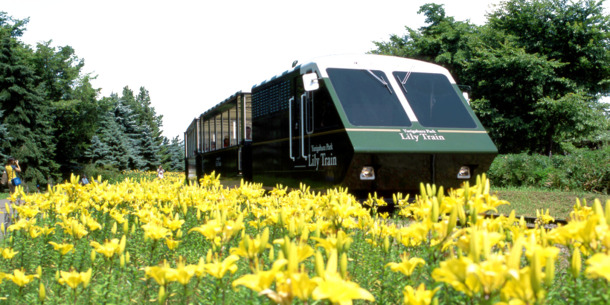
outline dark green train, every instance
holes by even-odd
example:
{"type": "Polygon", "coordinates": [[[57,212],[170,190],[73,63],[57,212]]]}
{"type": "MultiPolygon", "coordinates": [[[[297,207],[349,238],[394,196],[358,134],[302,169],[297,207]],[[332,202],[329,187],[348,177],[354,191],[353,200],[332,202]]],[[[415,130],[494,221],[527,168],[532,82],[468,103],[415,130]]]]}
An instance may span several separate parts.
{"type": "Polygon", "coordinates": [[[187,160],[186,175],[192,179],[214,171],[225,177],[239,177],[273,186],[277,183],[290,186],[298,186],[300,181],[315,188],[346,187],[354,194],[407,192],[418,190],[420,182],[431,183],[447,187],[458,187],[465,181],[474,179],[476,175],[487,171],[498,151],[448,71],[441,66],[412,59],[375,55],[354,55],[350,56],[328,56],[298,65],[292,69],[252,87],[252,93],[239,92],[202,114],[192,122],[185,133],[185,143],[187,160]]]}

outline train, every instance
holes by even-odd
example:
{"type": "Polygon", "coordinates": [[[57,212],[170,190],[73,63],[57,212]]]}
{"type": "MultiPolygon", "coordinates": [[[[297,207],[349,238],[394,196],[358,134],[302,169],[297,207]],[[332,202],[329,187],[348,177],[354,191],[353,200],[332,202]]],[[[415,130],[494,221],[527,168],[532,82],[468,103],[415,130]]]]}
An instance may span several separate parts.
{"type": "Polygon", "coordinates": [[[227,179],[240,179],[262,183],[269,186],[281,185],[297,187],[302,183],[319,189],[342,187],[357,195],[417,192],[421,182],[455,188],[487,171],[498,152],[496,147],[471,108],[468,100],[446,68],[435,64],[413,59],[382,55],[362,54],[324,56],[302,63],[294,63],[292,68],[253,86],[250,92],[239,91],[193,119],[184,134],[186,178],[198,180],[205,174],[215,172],[227,179]]]}

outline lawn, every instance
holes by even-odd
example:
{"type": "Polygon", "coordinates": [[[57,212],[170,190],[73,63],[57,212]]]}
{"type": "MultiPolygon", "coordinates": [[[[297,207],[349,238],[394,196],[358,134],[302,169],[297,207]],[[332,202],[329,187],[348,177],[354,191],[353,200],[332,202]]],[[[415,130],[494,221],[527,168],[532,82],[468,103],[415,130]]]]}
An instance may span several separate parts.
{"type": "Polygon", "coordinates": [[[492,188],[492,192],[495,192],[500,199],[510,202],[510,205],[505,205],[498,208],[499,213],[507,214],[514,209],[517,215],[530,216],[536,216],[536,210],[549,209],[549,214],[557,219],[566,219],[572,211],[577,199],[581,200],[581,205],[586,201],[587,205],[591,206],[596,198],[603,204],[610,199],[610,195],[579,192],[568,192],[552,190],[547,190],[531,188],[492,188]]]}

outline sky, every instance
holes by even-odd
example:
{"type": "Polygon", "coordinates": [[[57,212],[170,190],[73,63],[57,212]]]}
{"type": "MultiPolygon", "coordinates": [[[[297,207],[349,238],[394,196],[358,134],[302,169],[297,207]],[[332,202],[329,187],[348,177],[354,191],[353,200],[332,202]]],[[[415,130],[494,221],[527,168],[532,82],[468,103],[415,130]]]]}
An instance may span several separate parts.
{"type": "Polygon", "coordinates": [[[290,69],[293,61],[334,54],[362,54],[376,48],[373,42],[387,42],[392,34],[404,35],[406,26],[416,29],[425,26],[425,16],[416,14],[421,5],[432,2],[444,5],[447,16],[481,25],[486,22],[486,15],[499,0],[472,0],[466,1],[446,0],[348,0],[313,0],[303,1],[281,0],[233,0],[211,1],[179,0],[166,1],[144,0],[9,0],[0,0],[0,9],[15,19],[30,18],[21,41],[34,47],[36,43],[52,40],[51,46],[58,47],[69,45],[85,63],[82,72],[98,76],[92,81],[93,87],[101,89],[100,97],[116,93],[121,94],[125,85],[136,93],[144,86],[148,91],[157,114],[163,115],[163,134],[170,139],[178,136],[182,139],[185,131],[194,118],[238,91],[250,91],[252,86],[290,69]]]}

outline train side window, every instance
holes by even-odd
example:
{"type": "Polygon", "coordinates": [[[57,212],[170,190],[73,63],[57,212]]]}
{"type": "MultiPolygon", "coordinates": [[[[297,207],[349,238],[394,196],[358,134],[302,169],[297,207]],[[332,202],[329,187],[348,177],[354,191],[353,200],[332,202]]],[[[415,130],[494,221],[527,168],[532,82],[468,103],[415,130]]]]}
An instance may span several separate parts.
{"type": "Polygon", "coordinates": [[[304,105],[305,111],[305,122],[306,128],[305,130],[307,134],[312,134],[314,130],[314,95],[310,92],[306,92],[305,95],[304,105]]]}
{"type": "Polygon", "coordinates": [[[245,97],[245,139],[248,140],[252,140],[252,133],[253,131],[251,127],[252,125],[252,113],[251,96],[249,95],[245,97]]]}
{"type": "Polygon", "coordinates": [[[397,82],[400,84],[409,104],[413,110],[420,124],[425,127],[467,128],[475,128],[476,124],[473,119],[456,90],[445,75],[429,73],[407,72],[394,72],[397,82]]]}
{"type": "Polygon", "coordinates": [[[237,111],[236,104],[229,109],[229,118],[230,116],[229,125],[229,129],[230,145],[232,146],[237,144],[237,111]]]}
{"type": "Polygon", "coordinates": [[[314,126],[315,130],[328,130],[338,128],[339,126],[340,119],[335,106],[324,82],[320,82],[320,88],[313,92],[313,96],[312,101],[315,105],[313,110],[316,114],[313,117],[314,126]]]}
{"type": "Polygon", "coordinates": [[[205,120],[203,124],[204,126],[204,139],[203,137],[204,145],[204,151],[206,152],[210,150],[210,124],[209,120],[205,120]]]}

